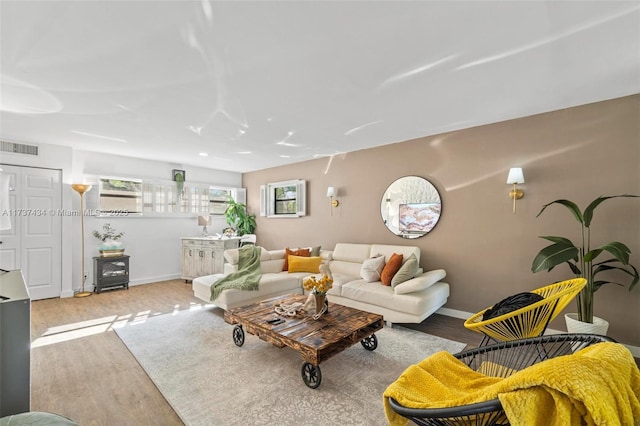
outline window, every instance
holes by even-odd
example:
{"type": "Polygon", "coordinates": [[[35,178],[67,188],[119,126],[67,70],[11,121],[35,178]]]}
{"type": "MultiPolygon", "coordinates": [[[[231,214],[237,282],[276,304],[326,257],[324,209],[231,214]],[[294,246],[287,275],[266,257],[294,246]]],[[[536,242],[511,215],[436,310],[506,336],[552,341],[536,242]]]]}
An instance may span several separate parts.
{"type": "Polygon", "coordinates": [[[287,214],[295,214],[297,211],[297,198],[296,200],[297,186],[295,185],[290,185],[286,186],[276,187],[275,186],[274,191],[275,215],[287,214]]]}
{"type": "Polygon", "coordinates": [[[241,203],[246,203],[246,190],[242,188],[219,187],[201,183],[184,183],[183,190],[180,195],[175,181],[161,180],[153,180],[115,177],[93,176],[98,183],[99,191],[89,192],[90,196],[97,193],[92,202],[97,206],[98,216],[130,216],[134,215],[157,216],[188,216],[208,214],[223,215],[227,208],[229,197],[241,203]]]}
{"type": "Polygon", "coordinates": [[[143,201],[142,180],[120,178],[102,177],[99,181],[99,199],[101,214],[106,215],[127,212],[125,213],[142,214],[143,201]]]}
{"type": "Polygon", "coordinates": [[[233,189],[225,188],[221,188],[211,187],[209,191],[209,214],[218,215],[223,215],[228,207],[228,201],[229,197],[232,197],[233,189]]]}
{"type": "Polygon", "coordinates": [[[293,180],[266,184],[261,186],[261,216],[274,217],[297,217],[306,215],[306,180],[293,180]]]}

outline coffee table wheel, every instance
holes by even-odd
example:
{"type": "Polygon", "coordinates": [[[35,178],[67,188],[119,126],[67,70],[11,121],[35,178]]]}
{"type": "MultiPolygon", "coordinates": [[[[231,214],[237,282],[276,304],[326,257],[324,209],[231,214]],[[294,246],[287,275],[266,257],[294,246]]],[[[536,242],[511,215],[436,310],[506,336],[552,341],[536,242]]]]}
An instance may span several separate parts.
{"type": "Polygon", "coordinates": [[[236,345],[240,347],[244,344],[245,338],[245,334],[241,325],[236,325],[233,330],[233,340],[236,345]]]}
{"type": "Polygon", "coordinates": [[[372,351],[376,349],[377,347],[377,338],[374,333],[372,335],[365,338],[361,340],[361,343],[363,347],[367,350],[372,351]]]}
{"type": "Polygon", "coordinates": [[[320,385],[322,377],[320,367],[312,364],[308,362],[304,362],[301,369],[301,373],[303,381],[309,388],[315,389],[320,385]]]}

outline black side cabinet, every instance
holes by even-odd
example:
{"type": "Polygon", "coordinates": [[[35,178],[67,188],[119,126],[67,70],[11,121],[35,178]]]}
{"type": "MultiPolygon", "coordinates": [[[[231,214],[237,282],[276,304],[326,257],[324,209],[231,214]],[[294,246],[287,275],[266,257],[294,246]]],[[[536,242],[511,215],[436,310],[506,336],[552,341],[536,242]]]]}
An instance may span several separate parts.
{"type": "Polygon", "coordinates": [[[123,255],[121,256],[99,257],[93,257],[94,265],[93,264],[94,278],[94,291],[99,293],[106,288],[119,287],[121,286],[127,289],[129,288],[129,255],[123,255]]]}

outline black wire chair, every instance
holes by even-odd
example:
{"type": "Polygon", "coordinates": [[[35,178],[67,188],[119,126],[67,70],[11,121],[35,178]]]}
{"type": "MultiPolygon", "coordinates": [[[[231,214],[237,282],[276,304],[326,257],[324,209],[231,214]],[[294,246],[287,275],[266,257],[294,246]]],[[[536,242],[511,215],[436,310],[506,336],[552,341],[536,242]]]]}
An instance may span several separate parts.
{"type": "MultiPolygon", "coordinates": [[[[518,371],[550,358],[571,354],[585,347],[602,342],[617,342],[609,337],[590,334],[556,334],[524,339],[514,340],[498,343],[464,351],[453,355],[458,359],[462,361],[475,371],[479,371],[486,375],[496,377],[507,377],[518,371]]],[[[388,401],[391,408],[400,415],[409,419],[418,425],[505,425],[509,424],[499,399],[495,399],[457,407],[421,409],[404,407],[391,397],[388,401]]]]}

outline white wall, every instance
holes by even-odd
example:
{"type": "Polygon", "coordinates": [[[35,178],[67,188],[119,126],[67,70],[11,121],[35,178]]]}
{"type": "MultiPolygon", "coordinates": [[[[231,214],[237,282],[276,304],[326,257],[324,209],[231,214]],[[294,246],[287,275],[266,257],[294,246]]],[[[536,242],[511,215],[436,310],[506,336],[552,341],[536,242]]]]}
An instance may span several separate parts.
{"type": "MultiPolygon", "coordinates": [[[[87,182],[90,176],[101,175],[137,178],[172,180],[172,169],[186,170],[187,182],[204,183],[228,187],[242,187],[242,175],[238,173],[180,165],[135,158],[92,153],[55,145],[39,144],[39,156],[35,157],[25,155],[1,153],[0,162],[13,165],[57,169],[62,170],[62,209],[70,211],[80,209],[80,198],[70,187],[71,183],[87,182]]],[[[197,225],[197,216],[191,217],[147,217],[143,216],[110,218],[85,217],[85,271],[87,278],[84,288],[93,290],[93,257],[98,255],[98,242],[91,234],[94,229],[101,229],[105,221],[126,234],[122,240],[125,245],[126,254],[130,255],[130,278],[133,285],[180,277],[180,237],[201,236],[202,228],[197,225]]],[[[62,297],[71,297],[81,286],[81,237],[80,218],[76,216],[64,216],[62,220],[62,297]]],[[[214,218],[208,228],[212,232],[220,232],[226,225],[223,215],[214,218]]],[[[85,208],[89,208],[91,196],[87,196],[85,208]]]]}
{"type": "MultiPolygon", "coordinates": [[[[110,223],[116,230],[126,233],[122,239],[126,254],[130,256],[130,284],[133,285],[178,278],[181,274],[180,260],[181,252],[181,237],[201,236],[202,228],[197,225],[197,214],[189,217],[156,217],[144,216],[116,217],[85,217],[85,269],[88,276],[85,286],[93,288],[93,257],[98,255],[99,241],[91,235],[93,230],[101,230],[104,223],[110,223]]],[[[186,182],[201,183],[230,187],[241,187],[243,176],[239,173],[172,164],[142,159],[101,154],[84,151],[74,151],[73,166],[76,178],[91,182],[92,178],[100,175],[133,178],[171,180],[173,169],[186,170],[186,182]]],[[[212,223],[207,227],[211,233],[219,232],[227,225],[223,216],[212,216],[212,223]]],[[[86,208],[91,206],[93,200],[89,199],[86,208]]],[[[80,286],[80,273],[77,277],[77,285],[80,286]]],[[[75,207],[79,208],[79,201],[75,207]]]]}

